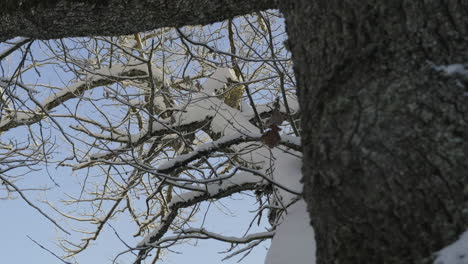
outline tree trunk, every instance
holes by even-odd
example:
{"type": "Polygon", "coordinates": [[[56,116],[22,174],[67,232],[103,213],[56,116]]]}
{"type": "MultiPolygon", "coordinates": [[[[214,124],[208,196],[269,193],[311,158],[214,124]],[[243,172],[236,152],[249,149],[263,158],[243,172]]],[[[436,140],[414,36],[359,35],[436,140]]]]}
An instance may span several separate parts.
{"type": "Polygon", "coordinates": [[[305,184],[305,194],[312,222],[316,231],[318,263],[421,263],[429,261],[432,254],[457,238],[468,226],[466,207],[468,198],[467,123],[468,100],[462,78],[448,77],[435,70],[434,65],[439,65],[468,62],[468,26],[466,1],[425,1],[299,0],[281,4],[286,17],[289,45],[292,50],[301,106],[304,154],[303,180],[305,184]]]}

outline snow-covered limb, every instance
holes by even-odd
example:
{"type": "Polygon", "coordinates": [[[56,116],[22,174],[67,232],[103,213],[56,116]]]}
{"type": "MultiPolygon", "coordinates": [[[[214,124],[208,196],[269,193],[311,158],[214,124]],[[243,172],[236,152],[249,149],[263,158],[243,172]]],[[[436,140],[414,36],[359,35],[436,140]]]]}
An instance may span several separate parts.
{"type": "MultiPolygon", "coordinates": [[[[258,114],[261,116],[259,117],[265,118],[269,116],[273,110],[274,109],[273,104],[275,103],[267,103],[269,104],[264,104],[255,106],[258,114]]],[[[291,114],[295,115],[299,113],[300,109],[297,97],[293,96],[287,96],[288,104],[291,114]]],[[[255,117],[253,109],[250,108],[252,107],[245,107],[242,110],[243,115],[248,119],[251,120],[255,117]]],[[[279,101],[280,107],[280,112],[284,114],[287,114],[287,110],[282,100],[279,101]]]]}
{"type": "Polygon", "coordinates": [[[263,240],[256,240],[250,243],[246,246],[240,249],[233,252],[222,259],[222,261],[229,259],[239,254],[247,251],[247,252],[241,259],[245,257],[245,256],[249,254],[252,249],[260,244],[263,240]]]}
{"type": "MultiPolygon", "coordinates": [[[[108,85],[125,80],[142,79],[148,78],[148,66],[146,63],[133,59],[126,65],[122,64],[114,65],[110,68],[99,69],[88,73],[84,79],[65,87],[60,91],[46,98],[41,104],[46,110],[50,110],[70,99],[75,98],[81,95],[86,91],[98,87],[108,85]]],[[[153,76],[162,80],[162,73],[159,71],[153,70],[153,76]]]]}
{"type": "MultiPolygon", "coordinates": [[[[0,131],[6,131],[12,128],[22,125],[28,125],[36,122],[42,119],[45,115],[42,113],[28,109],[19,109],[16,107],[12,107],[12,109],[8,109],[10,104],[6,102],[8,102],[7,97],[10,99],[15,96],[10,95],[8,91],[9,87],[7,86],[17,86],[21,88],[25,91],[31,96],[35,91],[20,81],[16,79],[9,79],[0,77],[0,104],[7,114],[3,114],[1,118],[0,127],[0,131]]],[[[20,100],[20,105],[25,105],[25,102],[19,99],[16,100],[20,100]]]]}
{"type": "MultiPolygon", "coordinates": [[[[34,115],[27,119],[10,118],[0,124],[0,131],[5,131],[15,127],[27,124],[32,124],[38,122],[43,118],[47,116],[45,112],[49,111],[71,99],[79,97],[86,91],[103,86],[126,80],[143,79],[149,78],[148,72],[149,72],[147,63],[142,62],[132,59],[128,65],[121,64],[119,65],[115,65],[111,68],[105,68],[87,73],[84,79],[63,88],[58,92],[51,95],[39,103],[35,102],[37,105],[34,115]]],[[[162,72],[152,68],[152,76],[162,81],[162,72]]],[[[28,85],[22,84],[23,89],[28,89],[28,85]]],[[[6,82],[3,79],[1,81],[6,82]]]]}
{"type": "Polygon", "coordinates": [[[257,188],[262,185],[268,184],[260,178],[249,173],[238,173],[229,180],[225,180],[220,184],[217,182],[213,182],[207,185],[205,192],[194,191],[185,193],[175,196],[168,206],[169,207],[169,211],[152,233],[145,237],[146,238],[137,245],[140,250],[138,257],[135,263],[140,263],[151,249],[153,244],[162,238],[177,215],[179,209],[186,208],[206,200],[223,198],[242,191],[258,189],[257,188]]]}
{"type": "MultiPolygon", "coordinates": [[[[234,168],[231,172],[223,174],[218,174],[217,177],[213,177],[206,179],[197,179],[177,177],[166,174],[155,172],[142,166],[143,164],[140,163],[141,167],[138,167],[140,170],[149,172],[150,173],[161,180],[161,183],[166,184],[170,186],[176,187],[182,190],[194,191],[177,195],[175,195],[181,199],[185,196],[191,196],[195,193],[203,193],[212,189],[213,186],[216,188],[223,186],[222,182],[227,181],[231,183],[233,178],[243,177],[238,175],[243,173],[251,173],[245,169],[245,172],[243,167],[238,167],[234,168]],[[213,183],[217,183],[217,185],[212,185],[212,187],[206,187],[213,183]]],[[[266,179],[261,175],[257,175],[253,175],[266,179]]],[[[267,179],[266,182],[270,182],[267,179]]]]}
{"type": "MultiPolygon", "coordinates": [[[[137,146],[144,142],[150,138],[159,136],[163,136],[174,133],[176,134],[180,134],[184,132],[190,132],[195,131],[205,125],[210,119],[205,119],[193,120],[193,122],[175,123],[170,123],[166,120],[161,120],[154,118],[155,119],[151,128],[148,130],[148,125],[144,125],[144,126],[139,132],[135,133],[131,133],[120,130],[115,129],[106,134],[93,132],[83,126],[71,126],[72,129],[85,133],[91,137],[98,139],[112,141],[112,142],[129,143],[129,146],[137,146]]],[[[94,154],[98,156],[101,154],[94,154]]]]}
{"type": "MultiPolygon", "coordinates": [[[[218,198],[218,196],[225,197],[223,192],[232,188],[254,183],[258,186],[269,184],[260,177],[248,172],[244,172],[242,173],[238,173],[227,179],[222,180],[221,182],[217,181],[211,181],[207,184],[205,184],[205,191],[199,191],[187,192],[180,194],[174,195],[173,200],[169,203],[169,207],[178,206],[179,203],[190,202],[201,199],[203,199],[199,201],[203,201],[206,199],[218,198]]],[[[228,196],[235,192],[233,192],[225,196],[228,196]]]]}
{"type": "Polygon", "coordinates": [[[292,149],[297,151],[301,151],[302,148],[301,143],[301,138],[296,136],[286,135],[281,135],[281,139],[280,143],[292,149]]]}
{"type": "Polygon", "coordinates": [[[203,93],[204,93],[210,96],[215,96],[221,92],[225,88],[227,83],[230,81],[238,80],[233,69],[224,67],[220,67],[215,70],[215,71],[208,79],[203,85],[203,93]]]}
{"type": "Polygon", "coordinates": [[[24,111],[18,110],[18,111],[10,113],[10,115],[4,116],[1,121],[0,124],[0,131],[6,131],[14,127],[16,127],[22,125],[27,125],[32,124],[42,119],[45,115],[43,114],[30,111],[24,111]]]}
{"type": "MultiPolygon", "coordinates": [[[[300,153],[292,155],[277,149],[271,150],[262,146],[251,151],[244,151],[248,146],[247,141],[259,141],[262,136],[254,125],[239,111],[228,106],[218,99],[198,94],[193,101],[187,106],[186,111],[176,114],[176,119],[182,123],[189,122],[201,117],[211,116],[210,132],[221,135],[218,140],[204,144],[188,154],[181,155],[157,168],[157,173],[169,172],[192,161],[229,146],[234,151],[238,152],[240,158],[262,168],[255,170],[248,168],[240,168],[252,175],[258,175],[257,179],[262,179],[265,184],[274,182],[278,188],[278,193],[284,203],[288,203],[301,194],[302,186],[299,182],[300,176],[300,153]]],[[[174,197],[169,207],[184,201],[191,201],[196,203],[202,201],[213,194],[225,195],[228,189],[224,187],[218,187],[226,184],[231,185],[233,180],[238,178],[238,174],[228,180],[221,181],[220,185],[208,185],[205,192],[188,192],[174,197]]],[[[136,263],[140,263],[146,256],[152,245],[156,245],[165,233],[175,215],[171,216],[176,213],[171,209],[170,214],[163,219],[163,225],[160,224],[152,234],[139,244],[140,252],[136,263]]],[[[203,91],[211,93],[221,84],[215,80],[208,83],[203,91]]],[[[285,141],[291,145],[300,144],[298,138],[286,137],[285,141]]],[[[220,80],[227,79],[222,76],[216,76],[220,80]]],[[[225,71],[227,75],[232,75],[229,71],[225,71]]]]}
{"type": "MultiPolygon", "coordinates": [[[[145,134],[146,130],[143,131],[135,135],[128,136],[120,135],[122,133],[106,135],[93,133],[81,127],[72,127],[75,129],[83,132],[97,139],[107,140],[125,143],[130,138],[137,140],[129,143],[131,144],[107,151],[90,155],[90,160],[84,163],[80,163],[73,166],[75,171],[89,166],[96,162],[111,158],[119,154],[129,151],[131,146],[135,147],[141,144],[151,137],[160,136],[176,131],[185,131],[196,130],[195,127],[202,127],[203,123],[196,122],[191,124],[182,125],[178,127],[159,126],[160,129],[154,129],[151,134],[145,134]]],[[[215,141],[206,143],[198,147],[193,151],[189,153],[181,155],[162,164],[153,172],[162,173],[167,173],[177,168],[184,166],[193,161],[202,157],[209,156],[210,154],[222,149],[245,142],[253,142],[261,140],[262,134],[247,132],[237,132],[233,135],[222,137],[215,141]]],[[[280,143],[281,144],[295,150],[300,150],[301,147],[300,138],[298,137],[286,135],[282,135],[280,143]]],[[[208,120],[204,122],[209,122],[208,120]]]]}
{"type": "MultiPolygon", "coordinates": [[[[213,145],[204,145],[204,149],[198,148],[193,152],[178,157],[162,165],[158,169],[159,172],[164,173],[174,168],[182,166],[202,156],[230,145],[242,142],[257,141],[261,139],[261,134],[252,134],[258,130],[243,113],[236,109],[230,107],[221,100],[212,96],[218,90],[222,89],[228,80],[235,80],[236,77],[232,69],[226,68],[218,68],[203,86],[203,91],[193,94],[193,99],[187,102],[187,104],[179,106],[179,110],[174,113],[170,120],[155,120],[150,128],[147,126],[138,133],[124,136],[120,133],[116,134],[111,133],[107,134],[100,134],[94,133],[82,127],[74,127],[77,129],[86,133],[94,138],[130,144],[126,147],[139,145],[150,137],[167,134],[173,132],[194,131],[208,123],[206,129],[212,138],[222,137],[219,140],[208,144],[215,144],[213,145]],[[222,140],[229,140],[223,144],[222,140]],[[220,145],[216,147],[216,143],[220,145]]],[[[301,150],[300,141],[290,136],[285,136],[285,140],[281,140],[281,143],[295,150],[301,150]]],[[[115,153],[122,153],[122,150],[128,148],[124,147],[120,149],[92,155],[91,160],[102,158],[115,156],[115,153]]],[[[291,105],[295,106],[294,111],[298,111],[298,106],[295,100],[290,99],[291,105]]],[[[86,166],[78,165],[81,168],[91,165],[92,162],[86,166]]],[[[271,108],[267,111],[271,112],[271,108]]]]}
{"type": "Polygon", "coordinates": [[[257,141],[261,139],[261,134],[256,133],[244,132],[242,133],[238,132],[232,135],[225,136],[215,141],[203,144],[198,147],[193,151],[187,154],[180,155],[173,159],[161,165],[157,168],[157,172],[166,173],[178,167],[184,166],[190,162],[199,158],[210,154],[221,149],[229,147],[233,145],[238,144],[242,142],[257,141]]]}

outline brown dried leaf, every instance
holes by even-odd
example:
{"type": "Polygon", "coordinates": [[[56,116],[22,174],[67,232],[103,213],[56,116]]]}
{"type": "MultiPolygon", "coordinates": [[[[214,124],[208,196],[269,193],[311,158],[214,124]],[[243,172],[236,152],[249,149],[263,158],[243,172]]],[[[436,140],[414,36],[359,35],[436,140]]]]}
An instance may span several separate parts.
{"type": "Polygon", "coordinates": [[[281,128],[274,124],[272,124],[271,126],[270,124],[270,129],[265,132],[262,136],[261,138],[262,142],[268,146],[269,148],[273,148],[278,145],[281,139],[281,137],[279,133],[280,130],[281,132],[281,128]]]}

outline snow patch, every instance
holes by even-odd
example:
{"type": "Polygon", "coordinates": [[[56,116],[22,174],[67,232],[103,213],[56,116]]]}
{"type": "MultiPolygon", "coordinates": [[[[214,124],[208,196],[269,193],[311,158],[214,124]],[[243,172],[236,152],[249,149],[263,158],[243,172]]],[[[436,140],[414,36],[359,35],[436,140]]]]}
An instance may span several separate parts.
{"type": "Polygon", "coordinates": [[[284,220],[276,229],[276,233],[272,240],[271,246],[266,257],[265,264],[283,264],[287,263],[302,264],[316,264],[316,251],[315,234],[310,222],[310,218],[306,208],[306,202],[302,199],[290,206],[287,210],[288,214],[284,216],[284,220]]]}
{"type": "MultiPolygon", "coordinates": [[[[287,99],[290,112],[294,114],[300,111],[300,108],[298,100],[296,96],[291,95],[287,95],[287,99]]],[[[255,107],[259,115],[270,112],[274,109],[273,103],[267,103],[269,104],[256,105],[255,107]]],[[[251,119],[255,117],[255,114],[252,108],[246,103],[248,102],[244,102],[244,105],[242,109],[242,113],[246,118],[251,119]]],[[[282,97],[279,101],[280,105],[280,110],[283,114],[287,112],[286,108],[284,104],[283,98],[282,97]]]]}
{"type": "Polygon", "coordinates": [[[288,143],[299,146],[301,146],[301,137],[286,135],[281,135],[281,140],[288,143]]]}
{"type": "Polygon", "coordinates": [[[451,75],[462,76],[466,78],[468,78],[468,71],[463,64],[452,64],[448,65],[434,65],[434,69],[438,71],[440,71],[447,75],[451,75]]]}
{"type": "Polygon", "coordinates": [[[148,235],[140,242],[137,244],[137,248],[142,247],[144,247],[150,244],[149,242],[151,238],[155,236],[159,233],[161,226],[160,224],[155,224],[154,230],[148,235]]]}
{"type": "Polygon", "coordinates": [[[446,247],[436,253],[437,257],[434,261],[434,264],[468,264],[468,231],[465,231],[460,237],[457,241],[446,247]]]}
{"type": "MultiPolygon", "coordinates": [[[[274,150],[273,155],[277,157],[274,165],[273,180],[277,183],[288,188],[289,189],[298,193],[302,193],[303,185],[300,181],[302,177],[301,169],[302,167],[302,160],[298,156],[300,156],[299,152],[295,153],[299,155],[297,156],[291,155],[284,153],[280,152],[280,150],[274,150]]],[[[292,202],[297,196],[297,195],[289,192],[285,190],[279,188],[278,191],[279,195],[282,199],[282,204],[288,204],[292,202]]],[[[289,151],[293,152],[292,150],[289,151]]]]}
{"type": "Polygon", "coordinates": [[[238,80],[233,69],[224,67],[220,67],[216,69],[216,70],[208,79],[203,85],[203,90],[207,95],[212,96],[216,94],[217,92],[222,91],[225,87],[228,80],[237,81],[239,81],[238,80]]]}

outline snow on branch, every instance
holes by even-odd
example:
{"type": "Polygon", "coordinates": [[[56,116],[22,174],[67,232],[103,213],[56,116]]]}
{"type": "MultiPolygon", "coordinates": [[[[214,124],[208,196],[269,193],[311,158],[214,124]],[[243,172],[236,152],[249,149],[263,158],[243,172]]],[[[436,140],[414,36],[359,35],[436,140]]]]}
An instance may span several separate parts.
{"type": "Polygon", "coordinates": [[[137,246],[140,251],[134,264],[139,264],[146,256],[149,252],[165,234],[173,221],[178,214],[178,210],[182,208],[186,208],[210,199],[220,199],[242,191],[258,189],[257,188],[262,185],[267,185],[267,182],[261,178],[249,173],[238,173],[228,180],[225,180],[220,183],[218,182],[212,182],[206,185],[206,192],[196,191],[188,192],[174,196],[173,200],[168,204],[169,212],[161,221],[152,233],[145,237],[137,246]]]}
{"type": "MultiPolygon", "coordinates": [[[[274,108],[274,102],[271,103],[258,105],[256,107],[257,113],[261,116],[259,117],[265,118],[269,116],[273,110],[274,108]]],[[[288,103],[289,109],[292,115],[296,115],[299,113],[300,109],[298,100],[296,96],[287,96],[288,103]]],[[[243,109],[243,114],[247,119],[252,120],[255,116],[253,109],[249,108],[248,108],[244,110],[243,109]]],[[[280,100],[279,103],[280,106],[279,111],[283,114],[287,115],[287,110],[282,100],[280,100]]]]}
{"type": "Polygon", "coordinates": [[[23,125],[27,125],[32,124],[38,121],[44,117],[45,115],[38,113],[30,111],[26,111],[18,110],[13,112],[12,112],[8,115],[4,116],[0,122],[0,131],[6,131],[12,128],[23,125]]]}
{"type": "MultiPolygon", "coordinates": [[[[229,146],[244,142],[260,141],[262,135],[253,131],[258,130],[242,114],[239,110],[229,107],[220,100],[216,98],[207,97],[203,94],[197,94],[197,97],[190,103],[184,107],[180,107],[180,111],[175,114],[170,124],[165,120],[155,120],[150,130],[146,127],[137,133],[126,136],[121,133],[115,134],[111,133],[106,135],[94,133],[82,127],[75,126],[74,129],[81,131],[96,139],[125,143],[129,142],[129,146],[125,146],[117,149],[91,155],[90,162],[100,159],[112,157],[119,153],[127,151],[130,146],[137,146],[141,144],[151,137],[160,136],[172,133],[180,133],[186,131],[194,131],[208,123],[210,128],[209,133],[225,135],[216,141],[204,144],[191,153],[181,155],[159,167],[158,172],[165,173],[173,169],[187,164],[192,161],[216,151],[229,146]]],[[[301,147],[300,137],[282,135],[280,143],[294,150],[300,151],[301,147]]],[[[212,82],[208,90],[213,90],[220,83],[212,82]]],[[[80,164],[74,169],[78,169],[90,166],[89,162],[86,165],[80,164]]]]}
{"type": "Polygon", "coordinates": [[[171,171],[176,168],[183,166],[201,157],[206,156],[218,150],[243,142],[255,141],[259,141],[262,135],[257,133],[253,133],[247,132],[241,133],[239,132],[232,135],[225,136],[215,141],[203,144],[198,147],[193,151],[189,153],[177,156],[177,157],[171,160],[166,162],[158,167],[157,171],[161,173],[166,173],[171,171]]]}
{"type": "MultiPolygon", "coordinates": [[[[232,71],[226,68],[218,69],[199,92],[192,93],[190,97],[172,109],[171,115],[161,119],[154,117],[149,123],[143,124],[137,133],[126,133],[120,130],[116,134],[109,130],[105,134],[93,132],[82,125],[74,128],[95,139],[111,142],[127,143],[115,149],[111,149],[91,155],[88,161],[77,165],[75,169],[83,168],[99,162],[103,162],[109,164],[130,165],[139,170],[153,175],[164,183],[174,187],[183,193],[174,194],[168,205],[168,211],[160,220],[152,232],[148,235],[135,248],[140,251],[136,263],[140,263],[153,248],[160,247],[162,242],[167,241],[163,239],[179,213],[179,209],[186,208],[210,199],[219,199],[246,190],[255,190],[262,186],[273,185],[280,200],[285,203],[295,200],[301,195],[302,185],[299,181],[300,177],[300,153],[293,150],[300,150],[301,146],[300,138],[287,135],[279,136],[280,143],[293,149],[272,148],[262,147],[261,142],[263,136],[244,113],[229,106],[216,96],[216,91],[222,88],[225,82],[235,77],[232,71]],[[174,135],[183,136],[183,130],[195,131],[200,128],[210,137],[216,140],[200,145],[187,154],[182,154],[161,164],[157,168],[145,164],[134,158],[125,161],[125,153],[146,142],[151,138],[167,135],[174,135]],[[235,153],[240,160],[249,164],[255,164],[255,169],[234,165],[237,172],[227,175],[200,180],[173,177],[170,173],[195,161],[219,152],[225,152],[226,148],[235,153]],[[254,149],[248,142],[257,142],[254,149]],[[119,159],[106,160],[122,154],[119,159]]],[[[260,111],[267,114],[272,111],[270,106],[260,111]]],[[[279,109],[285,111],[284,106],[280,106],[279,109]]],[[[195,234],[178,234],[186,236],[195,234]]],[[[155,139],[163,141],[163,137],[155,139]]]]}
{"type": "MultiPolygon", "coordinates": [[[[49,111],[69,100],[81,96],[86,91],[99,87],[113,84],[120,81],[138,79],[144,79],[149,77],[149,68],[151,68],[151,75],[155,78],[162,81],[163,79],[163,75],[161,71],[148,66],[148,64],[142,61],[136,61],[136,59],[132,59],[127,64],[113,65],[112,68],[107,68],[99,69],[95,71],[87,73],[84,79],[63,88],[58,92],[51,95],[39,103],[34,100],[37,105],[35,112],[30,111],[29,117],[25,119],[25,115],[17,116],[11,116],[0,123],[0,131],[6,131],[12,128],[27,124],[32,124],[38,122],[45,117],[48,116],[45,112],[49,111]]],[[[0,81],[7,85],[10,81],[6,79],[0,79],[0,81]]],[[[21,84],[22,88],[31,90],[26,84],[21,84]]],[[[20,84],[15,79],[14,84],[20,84]]]]}
{"type": "MultiPolygon", "coordinates": [[[[46,98],[41,104],[46,110],[50,110],[70,99],[75,98],[81,95],[86,91],[98,87],[113,84],[113,83],[125,80],[139,78],[148,78],[148,65],[143,62],[139,62],[132,60],[127,64],[113,65],[112,68],[107,68],[99,69],[95,71],[87,73],[84,79],[64,88],[60,91],[46,98]]],[[[153,69],[152,75],[158,79],[162,80],[162,72],[158,70],[153,69]]]]}

